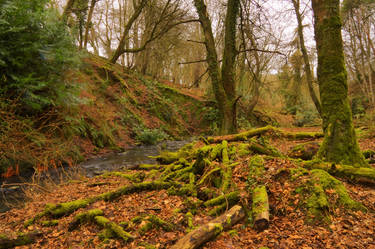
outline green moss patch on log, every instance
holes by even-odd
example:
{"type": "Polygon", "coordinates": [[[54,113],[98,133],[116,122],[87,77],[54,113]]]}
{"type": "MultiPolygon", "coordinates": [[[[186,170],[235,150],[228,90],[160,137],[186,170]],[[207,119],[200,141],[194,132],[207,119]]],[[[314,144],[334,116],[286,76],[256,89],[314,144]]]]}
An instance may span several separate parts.
{"type": "Polygon", "coordinates": [[[71,231],[75,229],[80,225],[86,223],[91,222],[94,220],[95,216],[103,216],[104,212],[102,210],[98,209],[92,209],[85,212],[82,212],[76,215],[73,220],[69,225],[69,226],[68,230],[71,231]]]}
{"type": "Polygon", "coordinates": [[[115,235],[119,238],[123,239],[126,242],[130,240],[134,240],[135,237],[127,232],[120,226],[117,224],[113,222],[112,222],[103,216],[95,216],[94,218],[94,222],[105,229],[106,231],[106,233],[108,237],[113,237],[108,235],[115,235]]]}

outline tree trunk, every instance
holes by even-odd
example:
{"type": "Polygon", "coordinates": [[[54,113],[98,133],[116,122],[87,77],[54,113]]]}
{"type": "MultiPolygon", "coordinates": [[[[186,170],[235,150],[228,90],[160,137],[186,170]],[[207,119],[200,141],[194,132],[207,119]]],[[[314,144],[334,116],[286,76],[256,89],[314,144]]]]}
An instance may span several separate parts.
{"type": "Polygon", "coordinates": [[[316,44],[318,56],[318,67],[317,71],[322,107],[322,113],[324,137],[323,143],[318,153],[318,157],[326,161],[337,163],[347,164],[355,166],[364,166],[366,163],[364,158],[360,151],[355,132],[352,120],[352,115],[348,98],[348,93],[347,74],[344,62],[343,44],[341,33],[340,4],[340,0],[313,0],[312,5],[315,23],[314,27],[316,44]]]}
{"type": "Polygon", "coordinates": [[[237,53],[235,46],[236,30],[236,21],[239,10],[240,0],[229,0],[227,6],[227,10],[225,24],[225,36],[223,60],[223,65],[220,73],[217,53],[210,20],[208,15],[206,6],[203,0],[194,0],[194,4],[197,10],[204,34],[207,56],[208,70],[219,112],[220,134],[228,134],[235,133],[237,129],[236,106],[238,98],[236,98],[235,87],[234,69],[237,53]]]}
{"type": "Polygon", "coordinates": [[[120,56],[124,53],[126,42],[127,38],[128,40],[129,32],[132,26],[141,13],[143,9],[146,5],[147,1],[146,0],[142,0],[139,4],[138,6],[134,6],[134,12],[125,26],[124,31],[119,42],[119,44],[117,48],[110,59],[111,64],[112,63],[116,63],[116,62],[120,56]]]}
{"type": "Polygon", "coordinates": [[[302,17],[300,11],[299,12],[300,6],[300,1],[298,0],[292,0],[295,10],[295,12],[298,24],[298,31],[299,41],[303,59],[304,60],[306,77],[309,91],[312,100],[319,114],[321,115],[321,105],[318,98],[315,93],[313,86],[313,76],[312,74],[308,56],[306,47],[305,47],[303,31],[302,17]]]}
{"type": "Polygon", "coordinates": [[[84,44],[84,48],[86,49],[87,47],[89,31],[90,30],[91,22],[95,6],[95,5],[97,1],[98,0],[92,0],[91,3],[87,20],[85,29],[84,44]]]}

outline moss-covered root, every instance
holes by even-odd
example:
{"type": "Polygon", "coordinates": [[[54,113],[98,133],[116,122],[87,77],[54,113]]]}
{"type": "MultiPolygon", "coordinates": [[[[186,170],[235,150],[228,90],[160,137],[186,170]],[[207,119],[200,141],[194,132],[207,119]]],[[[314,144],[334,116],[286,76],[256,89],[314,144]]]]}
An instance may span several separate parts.
{"type": "Polygon", "coordinates": [[[343,177],[351,181],[366,184],[375,185],[375,169],[368,167],[360,167],[360,168],[347,165],[341,165],[323,162],[318,160],[314,160],[312,161],[307,161],[302,164],[304,168],[311,169],[320,169],[326,171],[332,175],[336,176],[343,177]]]}
{"type": "Polygon", "coordinates": [[[197,248],[206,242],[210,240],[215,237],[223,231],[231,227],[240,221],[245,217],[245,213],[244,209],[240,206],[236,205],[224,214],[205,224],[192,231],[179,240],[176,244],[171,247],[171,249],[192,249],[197,248]]]}
{"type": "Polygon", "coordinates": [[[87,207],[89,205],[97,201],[102,200],[107,201],[111,201],[123,195],[130,194],[137,192],[146,191],[166,189],[178,184],[175,184],[170,182],[152,181],[137,183],[119,188],[116,190],[104,193],[94,197],[84,199],[74,200],[74,201],[57,204],[47,204],[44,211],[38,214],[34,217],[30,219],[25,222],[25,227],[29,226],[41,218],[45,216],[49,216],[57,218],[68,215],[81,208],[87,207]]]}
{"type": "Polygon", "coordinates": [[[305,184],[296,190],[296,192],[302,192],[306,196],[304,207],[306,207],[309,218],[307,219],[311,222],[329,222],[328,212],[335,209],[340,206],[344,207],[349,210],[366,210],[364,206],[360,203],[352,200],[345,187],[341,182],[332,176],[324,170],[317,169],[313,169],[311,172],[311,178],[307,184],[305,184]]]}
{"type": "Polygon", "coordinates": [[[144,234],[150,230],[154,228],[161,228],[165,231],[172,231],[174,227],[174,225],[154,215],[150,215],[144,218],[145,223],[139,228],[139,233],[143,235],[144,234]]]}
{"type": "Polygon", "coordinates": [[[259,231],[262,231],[268,228],[269,224],[269,204],[267,191],[265,186],[258,186],[260,187],[256,187],[253,191],[252,202],[252,211],[254,223],[254,228],[259,231]]]}
{"type": "Polygon", "coordinates": [[[78,227],[79,225],[93,221],[95,216],[103,216],[104,212],[102,210],[98,209],[92,209],[85,212],[82,212],[76,215],[73,220],[69,225],[68,230],[71,231],[72,231],[78,227]]]}
{"type": "Polygon", "coordinates": [[[42,233],[38,231],[34,231],[29,233],[24,234],[20,234],[17,238],[13,239],[8,238],[6,235],[0,234],[0,249],[13,248],[13,247],[26,245],[34,243],[36,239],[42,235],[42,233]]]}
{"type": "Polygon", "coordinates": [[[126,242],[130,240],[134,240],[135,237],[133,236],[129,233],[125,231],[124,230],[122,227],[102,216],[95,216],[94,218],[94,222],[105,229],[108,233],[109,234],[113,234],[122,239],[126,242]]]}

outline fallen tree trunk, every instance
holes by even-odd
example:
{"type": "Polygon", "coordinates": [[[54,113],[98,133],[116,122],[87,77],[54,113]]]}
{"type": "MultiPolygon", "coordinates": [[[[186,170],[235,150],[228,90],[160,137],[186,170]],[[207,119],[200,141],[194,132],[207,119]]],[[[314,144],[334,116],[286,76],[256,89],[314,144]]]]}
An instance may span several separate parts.
{"type": "Polygon", "coordinates": [[[42,233],[38,231],[34,231],[32,232],[20,235],[16,238],[15,239],[11,239],[1,234],[0,235],[0,249],[11,248],[18,246],[21,246],[30,244],[34,243],[36,239],[42,235],[42,233]]]}
{"type": "Polygon", "coordinates": [[[268,228],[269,224],[269,204],[267,191],[265,186],[258,186],[260,187],[256,187],[253,191],[253,194],[252,211],[254,219],[254,228],[258,231],[262,231],[268,228]]]}
{"type": "Polygon", "coordinates": [[[208,137],[207,140],[210,143],[220,143],[225,140],[229,142],[238,141],[245,141],[252,137],[265,134],[265,133],[269,132],[273,132],[277,135],[290,139],[294,140],[305,139],[314,139],[321,138],[325,135],[321,132],[289,132],[283,131],[280,129],[270,126],[265,126],[265,127],[249,130],[241,133],[223,136],[208,137]]]}
{"type": "Polygon", "coordinates": [[[223,231],[231,227],[240,221],[245,217],[245,213],[244,209],[240,206],[236,205],[227,212],[215,219],[207,223],[192,231],[179,240],[176,244],[171,247],[171,249],[192,249],[197,248],[206,242],[210,240],[219,234],[223,231]]]}

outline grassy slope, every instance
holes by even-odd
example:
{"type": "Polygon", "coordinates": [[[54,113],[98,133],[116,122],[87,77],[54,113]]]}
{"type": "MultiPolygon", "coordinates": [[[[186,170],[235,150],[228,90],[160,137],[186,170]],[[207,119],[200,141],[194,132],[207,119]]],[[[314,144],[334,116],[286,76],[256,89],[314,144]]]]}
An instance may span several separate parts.
{"type": "Polygon", "coordinates": [[[113,150],[120,150],[136,143],[136,137],[144,137],[149,140],[154,140],[159,136],[166,134],[171,138],[180,138],[185,136],[205,132],[204,127],[208,127],[207,118],[212,108],[206,106],[201,99],[184,91],[131,72],[126,72],[118,65],[110,65],[102,58],[90,56],[92,57],[85,59],[80,71],[69,73],[70,80],[79,84],[80,93],[77,105],[66,108],[57,108],[46,113],[35,119],[22,118],[16,114],[17,105],[0,106],[0,173],[6,177],[16,173],[18,168],[22,169],[34,167],[40,170],[65,164],[71,164],[88,157],[113,150]]]}

